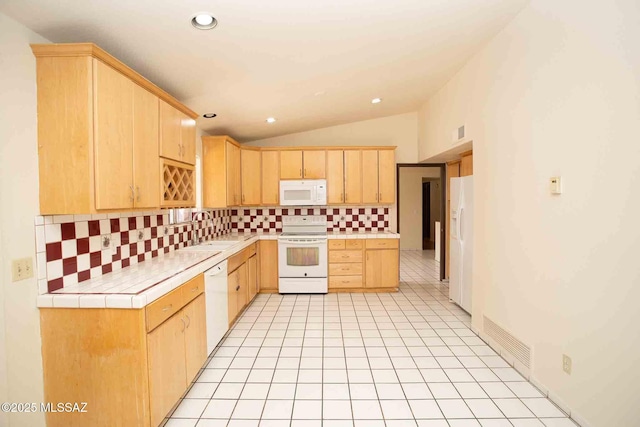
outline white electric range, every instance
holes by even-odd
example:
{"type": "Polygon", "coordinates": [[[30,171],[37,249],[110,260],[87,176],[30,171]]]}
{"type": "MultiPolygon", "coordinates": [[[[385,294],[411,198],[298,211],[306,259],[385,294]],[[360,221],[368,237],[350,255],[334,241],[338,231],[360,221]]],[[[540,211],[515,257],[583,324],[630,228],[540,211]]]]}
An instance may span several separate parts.
{"type": "Polygon", "coordinates": [[[283,232],[278,238],[279,293],[328,293],[327,221],[326,216],[309,216],[283,216],[283,232]]]}

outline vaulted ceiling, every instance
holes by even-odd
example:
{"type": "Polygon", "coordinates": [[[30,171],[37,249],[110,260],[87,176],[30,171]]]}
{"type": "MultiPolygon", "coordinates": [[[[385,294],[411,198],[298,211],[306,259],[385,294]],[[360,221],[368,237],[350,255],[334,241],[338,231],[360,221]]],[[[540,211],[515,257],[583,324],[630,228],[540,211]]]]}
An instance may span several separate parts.
{"type": "Polygon", "coordinates": [[[176,97],[198,113],[217,113],[216,119],[198,119],[198,125],[210,134],[230,134],[243,142],[355,121],[414,111],[439,88],[491,37],[503,28],[529,0],[270,0],[205,1],[201,0],[152,1],[148,0],[0,0],[0,10],[53,42],[94,42],[176,97]],[[190,22],[195,13],[210,12],[220,22],[214,30],[204,31],[193,28],[190,22]],[[266,117],[276,117],[276,124],[265,123],[266,117]],[[374,97],[383,98],[381,104],[370,104],[374,97]]]}

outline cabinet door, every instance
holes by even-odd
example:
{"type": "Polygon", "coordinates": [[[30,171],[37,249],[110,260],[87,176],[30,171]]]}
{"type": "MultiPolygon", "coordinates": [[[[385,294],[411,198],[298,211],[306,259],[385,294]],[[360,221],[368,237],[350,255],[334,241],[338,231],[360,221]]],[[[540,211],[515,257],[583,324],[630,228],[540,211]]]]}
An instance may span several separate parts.
{"type": "Polygon", "coordinates": [[[261,155],[260,151],[247,149],[241,149],[241,192],[242,190],[241,203],[244,205],[259,205],[261,201],[261,155]]]}
{"type": "Polygon", "coordinates": [[[206,316],[205,298],[205,294],[202,293],[184,308],[183,312],[186,324],[185,331],[185,350],[186,380],[188,384],[193,380],[202,367],[208,356],[207,351],[206,316]]]}
{"type": "Polygon", "coordinates": [[[108,209],[129,208],[133,207],[133,90],[134,85],[129,79],[105,64],[96,60],[96,65],[94,79],[94,139],[95,175],[95,197],[96,209],[108,209]]]}
{"type": "Polygon", "coordinates": [[[248,267],[246,262],[240,266],[237,270],[239,274],[239,286],[237,300],[237,313],[239,313],[243,310],[246,305],[248,301],[248,267]]]}
{"type": "Polygon", "coordinates": [[[327,182],[327,204],[339,204],[344,203],[344,158],[343,160],[344,150],[330,150],[326,152],[327,154],[326,176],[327,182]]]}
{"type": "Polygon", "coordinates": [[[366,250],[365,271],[365,287],[370,288],[394,288],[398,287],[399,273],[399,251],[396,249],[379,249],[375,250],[366,250]]]}
{"type": "Polygon", "coordinates": [[[258,290],[257,287],[257,258],[256,254],[247,260],[248,287],[248,299],[247,303],[251,302],[256,295],[258,290]]]}
{"type": "Polygon", "coordinates": [[[326,152],[323,150],[315,150],[311,151],[303,151],[303,177],[306,179],[324,179],[326,176],[326,152]]]}
{"type": "Polygon", "coordinates": [[[363,198],[362,181],[362,155],[360,150],[346,150],[344,156],[345,203],[356,204],[362,203],[363,198]]]}
{"type": "Polygon", "coordinates": [[[378,151],[374,150],[362,150],[362,182],[367,183],[362,186],[362,202],[367,204],[378,203],[378,151]]]}
{"type": "Polygon", "coordinates": [[[159,149],[159,101],[158,97],[139,86],[134,84],[133,99],[133,167],[135,194],[134,207],[139,208],[159,208],[159,191],[160,177],[158,165],[159,149]]]}
{"type": "Polygon", "coordinates": [[[302,160],[303,156],[302,151],[298,150],[287,150],[280,152],[280,179],[303,179],[302,170],[303,164],[302,160]]]}
{"type": "Polygon", "coordinates": [[[173,107],[162,100],[159,100],[160,108],[159,107],[160,123],[160,155],[163,157],[178,161],[182,161],[181,132],[181,113],[173,107]]]}
{"type": "Polygon", "coordinates": [[[280,155],[278,151],[261,151],[262,171],[261,199],[263,205],[278,205],[279,201],[279,176],[280,172],[279,165],[279,157],[280,155]]]}
{"type": "Polygon", "coordinates": [[[260,265],[259,282],[258,289],[265,290],[278,290],[278,254],[277,241],[271,240],[263,240],[259,242],[259,261],[260,265]]]}
{"type": "Polygon", "coordinates": [[[238,269],[229,274],[227,283],[228,285],[228,314],[229,326],[231,326],[236,317],[238,310],[238,292],[240,284],[239,281],[240,274],[238,269]]]}
{"type": "Polygon", "coordinates": [[[147,341],[149,365],[149,386],[151,417],[151,425],[155,426],[159,425],[181,396],[185,390],[187,385],[185,363],[185,344],[184,337],[185,323],[182,317],[182,312],[178,312],[147,335],[147,341]]]}
{"type": "Polygon", "coordinates": [[[181,143],[182,161],[195,166],[196,154],[196,122],[183,113],[179,112],[181,124],[180,129],[181,133],[181,137],[180,139],[181,143]]]}
{"type": "Polygon", "coordinates": [[[226,146],[227,154],[226,158],[227,172],[227,202],[228,206],[238,206],[241,202],[240,198],[241,190],[240,148],[233,144],[227,141],[226,146]]]}
{"type": "Polygon", "coordinates": [[[395,159],[393,150],[380,150],[378,153],[379,158],[378,162],[379,188],[379,195],[378,202],[385,204],[393,204],[395,201],[395,193],[396,187],[395,183],[396,171],[395,159]]]}

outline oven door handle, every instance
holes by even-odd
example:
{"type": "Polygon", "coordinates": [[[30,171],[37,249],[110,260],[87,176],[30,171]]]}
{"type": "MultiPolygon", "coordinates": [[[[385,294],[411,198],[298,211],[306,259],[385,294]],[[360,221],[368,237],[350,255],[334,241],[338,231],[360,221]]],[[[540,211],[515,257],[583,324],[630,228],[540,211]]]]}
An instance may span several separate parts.
{"type": "Polygon", "coordinates": [[[295,245],[309,245],[326,244],[327,240],[325,239],[302,240],[281,239],[277,240],[281,243],[283,243],[295,245]]]}

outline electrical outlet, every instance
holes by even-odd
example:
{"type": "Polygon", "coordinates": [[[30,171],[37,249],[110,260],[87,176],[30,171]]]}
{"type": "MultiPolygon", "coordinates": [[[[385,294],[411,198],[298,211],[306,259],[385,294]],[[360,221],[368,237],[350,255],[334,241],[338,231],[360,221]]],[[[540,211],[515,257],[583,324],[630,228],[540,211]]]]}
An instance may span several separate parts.
{"type": "Polygon", "coordinates": [[[31,257],[14,260],[12,262],[12,281],[14,282],[27,279],[33,277],[33,262],[31,257]]]}
{"type": "Polygon", "coordinates": [[[570,357],[565,354],[563,354],[563,371],[569,375],[571,375],[572,367],[572,361],[570,357]]]}
{"type": "Polygon", "coordinates": [[[101,249],[104,250],[110,249],[111,245],[111,235],[109,234],[104,234],[106,235],[101,235],[101,249]]]}
{"type": "Polygon", "coordinates": [[[138,229],[140,230],[137,230],[137,236],[138,242],[144,241],[144,231],[142,229],[138,229]]]}

